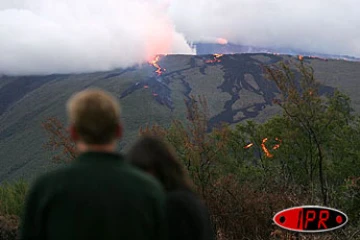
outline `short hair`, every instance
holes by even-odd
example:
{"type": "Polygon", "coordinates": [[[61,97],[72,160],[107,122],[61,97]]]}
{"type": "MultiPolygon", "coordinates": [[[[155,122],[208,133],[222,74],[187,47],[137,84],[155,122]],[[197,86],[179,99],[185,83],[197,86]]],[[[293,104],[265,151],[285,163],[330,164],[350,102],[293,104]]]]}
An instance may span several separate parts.
{"type": "Polygon", "coordinates": [[[99,89],[87,89],[73,95],[67,102],[67,111],[69,123],[73,125],[82,141],[87,144],[107,144],[112,142],[116,136],[116,131],[120,122],[120,103],[116,98],[106,91],[99,89]]]}

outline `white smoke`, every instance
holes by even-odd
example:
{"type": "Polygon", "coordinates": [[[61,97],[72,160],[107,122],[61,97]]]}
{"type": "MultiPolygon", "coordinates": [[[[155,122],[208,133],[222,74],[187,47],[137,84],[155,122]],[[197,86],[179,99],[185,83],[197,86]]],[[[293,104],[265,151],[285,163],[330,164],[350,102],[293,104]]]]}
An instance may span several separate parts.
{"type": "Polygon", "coordinates": [[[9,75],[67,73],[72,73],[109,70],[121,67],[126,67],[146,61],[154,55],[160,53],[192,53],[183,36],[175,31],[172,23],[166,13],[166,8],[155,1],[133,0],[129,1],[109,0],[74,0],[70,1],[62,0],[1,0],[0,5],[0,73],[9,75]]]}
{"type": "Polygon", "coordinates": [[[343,54],[360,57],[360,17],[357,6],[357,0],[305,0],[301,1],[273,0],[103,0],[0,0],[0,74],[40,74],[102,71],[131,66],[147,60],[157,53],[170,53],[193,54],[192,50],[187,43],[196,41],[215,42],[219,39],[225,39],[232,43],[264,47],[279,47],[333,54],[343,54]]]}
{"type": "Polygon", "coordinates": [[[178,31],[182,32],[190,41],[200,41],[211,38],[225,38],[231,43],[264,47],[280,47],[306,51],[312,51],[320,53],[337,54],[345,54],[360,57],[360,17],[357,0],[304,0],[300,1],[278,0],[172,0],[169,11],[178,31]]]}

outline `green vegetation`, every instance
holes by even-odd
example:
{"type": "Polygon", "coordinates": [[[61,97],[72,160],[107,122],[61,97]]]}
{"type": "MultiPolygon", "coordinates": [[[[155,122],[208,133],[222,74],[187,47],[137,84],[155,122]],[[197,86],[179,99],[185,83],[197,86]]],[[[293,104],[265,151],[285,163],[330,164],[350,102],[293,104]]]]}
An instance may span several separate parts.
{"type": "MultiPolygon", "coordinates": [[[[139,130],[138,134],[150,134],[159,136],[172,145],[195,183],[195,189],[202,197],[211,211],[212,219],[216,227],[219,239],[323,239],[360,239],[359,225],[360,221],[360,172],[360,116],[352,111],[352,106],[349,96],[337,90],[332,95],[324,96],[319,94],[319,82],[315,80],[316,75],[311,67],[303,62],[296,66],[282,63],[264,68],[266,77],[275,83],[279,90],[279,97],[275,102],[282,113],[263,121],[249,121],[230,126],[225,123],[208,132],[208,121],[214,109],[204,96],[192,97],[186,111],[188,115],[186,119],[180,117],[169,124],[169,119],[151,122],[139,130]],[[275,213],[285,208],[305,204],[325,205],[336,208],[346,213],[350,219],[346,228],[322,235],[295,235],[281,230],[273,225],[271,219],[275,213]]],[[[42,125],[50,135],[47,147],[54,151],[50,154],[57,160],[73,160],[76,156],[72,143],[62,125],[63,119],[50,118],[42,125]]],[[[0,209],[1,214],[18,214],[23,198],[27,183],[21,182],[16,185],[6,185],[0,192],[0,202],[4,204],[0,209]]],[[[140,126],[144,119],[136,124],[140,126]]],[[[153,114],[154,118],[162,118],[153,114]]]]}
{"type": "Polygon", "coordinates": [[[302,78],[297,80],[289,65],[281,64],[277,67],[266,67],[266,73],[268,78],[276,83],[281,93],[280,99],[275,102],[283,109],[283,114],[272,118],[262,124],[251,121],[239,124],[233,129],[225,124],[215,129],[210,134],[206,133],[208,113],[207,101],[203,98],[193,99],[193,108],[187,110],[193,117],[188,122],[174,121],[169,129],[158,126],[145,127],[139,133],[161,136],[173,146],[194,180],[197,192],[202,196],[211,210],[212,216],[218,230],[226,239],[269,239],[270,235],[279,239],[289,239],[292,234],[274,229],[270,222],[274,213],[288,207],[300,205],[324,205],[340,209],[348,214],[350,221],[346,229],[323,235],[322,237],[305,235],[300,239],[360,239],[360,235],[356,230],[359,225],[360,199],[359,191],[360,147],[360,117],[352,113],[349,97],[337,91],[331,96],[323,97],[318,94],[319,83],[315,80],[312,68],[301,63],[297,68],[302,78]]]}
{"type": "Polygon", "coordinates": [[[10,184],[11,183],[6,183],[1,186],[0,187],[0,216],[4,216],[13,215],[20,216],[22,211],[23,204],[25,199],[26,192],[28,188],[28,183],[22,179],[14,183],[10,184]]]}
{"type": "MultiPolygon", "coordinates": [[[[154,69],[148,65],[110,78],[106,78],[109,74],[120,73],[122,69],[109,72],[101,72],[86,74],[78,74],[59,76],[48,76],[44,84],[30,91],[25,85],[26,94],[9,105],[6,111],[0,114],[0,182],[16,180],[22,177],[29,180],[38,174],[54,167],[49,161],[51,154],[42,150],[47,137],[40,124],[48,117],[55,117],[65,124],[65,103],[72,93],[79,91],[87,87],[99,87],[107,90],[119,97],[124,90],[137,82],[147,78],[153,73],[154,69]]],[[[246,78],[247,82],[257,88],[252,79],[252,74],[261,71],[257,59],[266,64],[271,60],[278,61],[273,55],[255,54],[250,57],[240,54],[221,57],[225,60],[218,64],[204,64],[200,57],[181,55],[163,57],[160,61],[160,66],[167,69],[163,79],[169,82],[175,109],[172,113],[168,108],[156,102],[152,95],[152,89],[141,89],[120,100],[123,107],[123,120],[126,127],[124,139],[118,147],[124,151],[135,140],[139,127],[146,123],[168,126],[172,119],[183,119],[186,112],[184,101],[186,89],[183,85],[183,81],[192,87],[190,94],[195,95],[203,95],[207,97],[211,117],[220,113],[224,108],[225,102],[231,98],[230,94],[217,88],[224,82],[224,69],[229,66],[246,61],[246,66],[238,65],[249,69],[246,78]],[[207,66],[202,75],[201,70],[203,65],[207,66]],[[194,61],[197,65],[192,67],[190,61],[194,61]]],[[[359,63],[340,61],[335,61],[306,60],[314,67],[316,76],[323,85],[337,87],[352,98],[352,107],[360,113],[360,96],[357,92],[360,73],[359,63]]],[[[16,97],[19,93],[24,81],[23,77],[7,77],[1,79],[0,90],[6,87],[7,91],[12,90],[11,98],[16,97]]],[[[233,104],[232,108],[255,104],[262,99],[251,91],[242,89],[240,94],[244,96],[237,102],[233,104]]],[[[252,119],[256,122],[265,122],[271,117],[279,113],[279,107],[267,105],[258,116],[252,119]]],[[[39,82],[40,77],[30,76],[28,82],[39,82]]],[[[234,78],[244,77],[239,75],[234,71],[234,78]]],[[[240,111],[235,119],[245,115],[240,111]]],[[[297,61],[295,58],[283,57],[288,60],[297,61]]],[[[5,97],[0,105],[9,101],[5,97]]]]}
{"type": "Polygon", "coordinates": [[[12,183],[6,183],[0,186],[0,240],[13,240],[17,239],[18,233],[19,220],[22,213],[24,203],[26,195],[26,192],[28,188],[28,183],[22,179],[12,183]]]}

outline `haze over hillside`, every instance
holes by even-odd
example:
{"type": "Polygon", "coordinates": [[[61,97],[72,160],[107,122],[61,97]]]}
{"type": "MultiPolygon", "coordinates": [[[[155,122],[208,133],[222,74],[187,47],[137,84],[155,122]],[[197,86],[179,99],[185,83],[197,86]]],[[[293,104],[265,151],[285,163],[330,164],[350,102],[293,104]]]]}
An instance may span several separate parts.
{"type": "MultiPolygon", "coordinates": [[[[123,110],[123,119],[125,126],[125,136],[120,145],[120,149],[126,149],[138,134],[139,127],[149,123],[156,123],[167,126],[174,118],[185,119],[185,106],[184,99],[188,100],[190,95],[203,95],[207,98],[210,112],[210,124],[213,126],[223,121],[233,124],[250,119],[258,121],[264,121],[270,117],[279,113],[279,108],[272,104],[272,100],[277,96],[278,92],[274,84],[263,78],[261,64],[273,64],[283,60],[298,62],[296,57],[284,56],[269,54],[235,54],[233,55],[208,55],[202,56],[180,55],[171,55],[160,57],[152,62],[137,67],[118,69],[112,71],[81,74],[54,74],[43,76],[22,76],[18,77],[2,76],[0,82],[0,181],[8,180],[22,176],[31,177],[36,173],[45,171],[49,166],[52,152],[44,151],[43,145],[47,140],[47,136],[41,126],[42,121],[49,117],[57,117],[65,124],[65,103],[70,95],[88,87],[101,87],[113,93],[120,99],[123,110]]],[[[360,73],[360,63],[334,60],[311,59],[305,57],[304,61],[314,67],[316,76],[322,83],[321,94],[331,94],[336,87],[350,96],[355,110],[360,113],[360,98],[358,94],[358,85],[360,73]]]]}

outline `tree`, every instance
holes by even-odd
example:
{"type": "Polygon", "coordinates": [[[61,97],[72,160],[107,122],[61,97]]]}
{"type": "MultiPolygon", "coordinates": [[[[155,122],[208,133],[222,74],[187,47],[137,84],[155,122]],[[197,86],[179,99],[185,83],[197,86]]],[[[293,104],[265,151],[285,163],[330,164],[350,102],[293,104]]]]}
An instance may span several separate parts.
{"type": "Polygon", "coordinates": [[[183,122],[174,120],[168,129],[157,125],[149,126],[140,129],[139,135],[154,135],[160,137],[171,144],[184,164],[195,184],[195,189],[205,201],[210,210],[214,222],[218,231],[225,235],[226,239],[241,239],[245,237],[253,239],[257,237],[266,238],[272,232],[268,224],[274,210],[284,205],[290,206],[290,202],[280,189],[273,192],[262,191],[261,186],[265,182],[261,176],[266,172],[265,167],[252,162],[258,159],[251,150],[244,148],[250,142],[255,142],[258,146],[251,149],[259,152],[263,155],[261,145],[263,137],[258,125],[253,122],[249,122],[243,125],[238,125],[234,131],[229,125],[223,124],[209,131],[208,126],[207,104],[206,99],[200,96],[191,96],[190,102],[186,103],[188,116],[187,120],[183,122]]]}
{"type": "MultiPolygon", "coordinates": [[[[320,83],[315,79],[313,69],[302,62],[294,69],[292,65],[283,63],[279,65],[265,67],[265,73],[269,80],[274,81],[280,91],[280,98],[274,101],[283,109],[283,114],[271,118],[262,124],[251,121],[239,123],[235,127],[224,124],[212,129],[208,128],[208,112],[206,99],[200,96],[192,97],[186,102],[187,110],[187,121],[173,120],[169,128],[156,125],[147,125],[139,130],[140,135],[147,134],[159,136],[173,146],[195,184],[195,189],[204,199],[209,208],[214,222],[218,231],[225,235],[225,239],[267,239],[273,230],[271,219],[276,212],[295,205],[310,204],[329,204],[348,213],[354,226],[359,218],[360,204],[360,175],[358,171],[360,167],[360,118],[353,116],[349,97],[337,91],[327,96],[319,95],[320,83]]],[[[46,147],[60,152],[55,159],[66,159],[70,161],[76,157],[74,145],[61,122],[54,118],[50,118],[42,124],[51,137],[46,147]]],[[[341,231],[328,239],[351,239],[358,233],[350,226],[347,231],[341,231]]],[[[278,234],[282,237],[293,237],[293,234],[276,231],[274,235],[278,234]]],[[[326,239],[308,235],[302,239],[326,239]]]]}
{"type": "Polygon", "coordinates": [[[46,149],[57,152],[58,153],[53,156],[53,160],[58,163],[66,163],[70,162],[75,159],[78,155],[76,151],[75,144],[71,139],[69,133],[59,119],[54,117],[50,117],[43,121],[42,126],[49,136],[49,138],[45,145],[46,149]]]}
{"type": "Polygon", "coordinates": [[[157,125],[150,126],[147,125],[144,129],[140,128],[139,134],[144,135],[148,134],[158,136],[169,142],[175,149],[180,159],[182,160],[203,196],[206,197],[205,190],[206,185],[210,184],[210,178],[212,175],[216,175],[216,168],[214,164],[215,160],[222,152],[225,146],[219,141],[219,137],[226,137],[224,132],[217,132],[217,137],[211,137],[208,133],[208,125],[209,121],[207,101],[203,96],[191,96],[189,101],[185,100],[185,102],[187,109],[187,120],[185,123],[178,120],[173,120],[169,130],[157,125]]]}
{"type": "MultiPolygon", "coordinates": [[[[319,89],[320,83],[314,78],[314,71],[312,67],[305,64],[302,60],[297,67],[299,78],[296,75],[294,71],[289,64],[281,63],[280,66],[266,66],[265,71],[267,78],[275,82],[280,91],[280,99],[274,100],[283,110],[284,123],[288,130],[287,135],[292,138],[287,139],[293,148],[297,145],[299,150],[295,158],[299,158],[300,162],[304,167],[309,179],[310,184],[313,190],[314,183],[315,171],[317,168],[320,188],[322,197],[322,201],[324,205],[328,205],[328,199],[326,174],[325,170],[327,165],[331,163],[331,159],[329,155],[330,149],[328,148],[338,135],[341,130],[353,120],[351,113],[349,98],[336,90],[332,96],[323,96],[319,95],[319,89]]],[[[295,160],[293,156],[291,160],[295,160]]]]}

